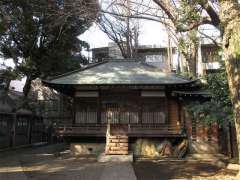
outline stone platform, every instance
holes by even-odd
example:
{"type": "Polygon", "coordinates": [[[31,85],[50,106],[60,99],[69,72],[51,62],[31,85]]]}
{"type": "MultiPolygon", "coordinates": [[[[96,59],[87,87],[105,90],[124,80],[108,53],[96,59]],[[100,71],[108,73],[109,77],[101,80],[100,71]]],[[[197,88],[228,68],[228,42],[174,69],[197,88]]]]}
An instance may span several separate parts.
{"type": "Polygon", "coordinates": [[[133,154],[131,153],[127,155],[109,155],[107,154],[103,153],[99,155],[97,159],[98,159],[98,162],[133,162],[133,154]]]}

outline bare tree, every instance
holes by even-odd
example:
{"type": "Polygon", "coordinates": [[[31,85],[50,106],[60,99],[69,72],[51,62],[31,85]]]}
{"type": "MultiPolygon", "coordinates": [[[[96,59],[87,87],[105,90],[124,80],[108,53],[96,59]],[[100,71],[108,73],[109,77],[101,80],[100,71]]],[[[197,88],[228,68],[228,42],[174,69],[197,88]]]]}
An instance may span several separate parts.
{"type": "Polygon", "coordinates": [[[114,42],[116,43],[120,50],[123,57],[126,58],[130,58],[135,57],[137,48],[138,47],[139,29],[139,24],[138,20],[134,19],[131,18],[131,4],[129,0],[119,2],[117,1],[110,4],[105,10],[100,11],[102,12],[100,16],[98,17],[97,22],[98,27],[114,42]]]}
{"type": "MultiPolygon", "coordinates": [[[[168,2],[162,5],[169,7],[169,13],[167,13],[157,4],[150,0],[142,1],[137,0],[133,1],[128,0],[127,3],[119,2],[116,4],[122,8],[128,9],[128,12],[132,12],[127,14],[120,11],[111,11],[108,9],[100,11],[105,14],[109,14],[115,17],[131,19],[140,19],[151,20],[163,24],[166,28],[169,38],[169,43],[171,43],[170,39],[174,39],[175,44],[177,45],[180,52],[186,60],[188,73],[190,76],[197,77],[196,67],[198,46],[199,46],[198,41],[196,41],[197,35],[195,32],[197,30],[197,26],[191,27],[180,26],[182,21],[181,16],[176,8],[177,8],[175,1],[163,1],[168,2]],[[186,28],[190,28],[191,33],[187,32],[183,33],[178,30],[180,28],[186,31],[185,27],[186,28]],[[185,47],[183,47],[183,38],[185,42],[187,42],[185,47]],[[195,37],[192,36],[195,35],[195,37]]],[[[169,59],[168,60],[169,68],[171,68],[171,57],[170,59],[171,52],[171,48],[168,48],[169,59]]],[[[112,28],[108,33],[114,32],[112,28]]],[[[196,11],[193,7],[190,11],[196,11]]],[[[115,25],[112,27],[116,27],[115,25]]],[[[113,6],[113,4],[110,5],[113,6]]]]}

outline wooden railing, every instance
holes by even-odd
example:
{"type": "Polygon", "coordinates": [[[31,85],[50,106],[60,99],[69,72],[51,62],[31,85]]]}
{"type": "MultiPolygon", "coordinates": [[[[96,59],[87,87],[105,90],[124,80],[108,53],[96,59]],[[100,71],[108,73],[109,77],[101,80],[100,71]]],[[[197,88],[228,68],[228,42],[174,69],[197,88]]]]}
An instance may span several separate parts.
{"type": "MultiPolygon", "coordinates": [[[[159,137],[180,136],[185,136],[184,131],[182,126],[175,126],[167,124],[126,124],[128,125],[118,125],[122,128],[124,126],[124,131],[128,136],[133,137],[159,137]]],[[[56,133],[60,136],[106,136],[107,126],[106,124],[88,124],[76,125],[66,124],[64,125],[60,125],[56,127],[55,126],[56,133]]],[[[113,127],[117,128],[118,124],[117,126],[116,124],[112,125],[111,126],[110,132],[113,127]]]]}
{"type": "Polygon", "coordinates": [[[129,128],[128,133],[129,136],[140,136],[138,135],[145,136],[175,136],[184,135],[183,127],[181,126],[165,124],[129,124],[128,127],[129,128]]]}
{"type": "Polygon", "coordinates": [[[63,125],[59,125],[55,127],[55,130],[58,135],[63,136],[105,136],[107,128],[108,127],[104,124],[89,124],[77,125],[65,124],[63,125]]]}

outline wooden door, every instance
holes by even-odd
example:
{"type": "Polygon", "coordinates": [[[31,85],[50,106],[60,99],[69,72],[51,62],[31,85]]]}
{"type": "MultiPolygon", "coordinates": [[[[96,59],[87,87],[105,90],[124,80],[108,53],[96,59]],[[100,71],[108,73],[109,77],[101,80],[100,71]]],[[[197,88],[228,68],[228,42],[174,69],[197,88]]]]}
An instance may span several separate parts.
{"type": "Polygon", "coordinates": [[[110,125],[110,134],[113,135],[122,135],[127,133],[128,125],[128,123],[124,124],[121,123],[121,105],[118,103],[108,103],[110,104],[106,104],[105,107],[107,123],[111,124],[110,125]]]}

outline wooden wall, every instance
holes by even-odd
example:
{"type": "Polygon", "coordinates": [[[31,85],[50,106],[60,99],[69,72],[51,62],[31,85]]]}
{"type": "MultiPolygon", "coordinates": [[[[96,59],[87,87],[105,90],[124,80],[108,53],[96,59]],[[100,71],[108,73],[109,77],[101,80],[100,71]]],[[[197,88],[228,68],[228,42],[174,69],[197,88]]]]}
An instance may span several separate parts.
{"type": "Polygon", "coordinates": [[[168,116],[169,124],[172,126],[180,127],[180,120],[181,122],[180,118],[179,105],[177,100],[175,99],[169,98],[168,101],[168,116]]]}
{"type": "Polygon", "coordinates": [[[117,123],[124,124],[128,123],[151,124],[169,124],[174,127],[179,126],[180,128],[180,116],[178,100],[176,99],[170,99],[167,97],[141,97],[139,93],[132,93],[126,92],[122,94],[116,93],[105,92],[103,96],[92,98],[75,98],[75,124],[94,123],[107,123],[107,119],[111,116],[113,120],[113,123],[117,123]]]}

